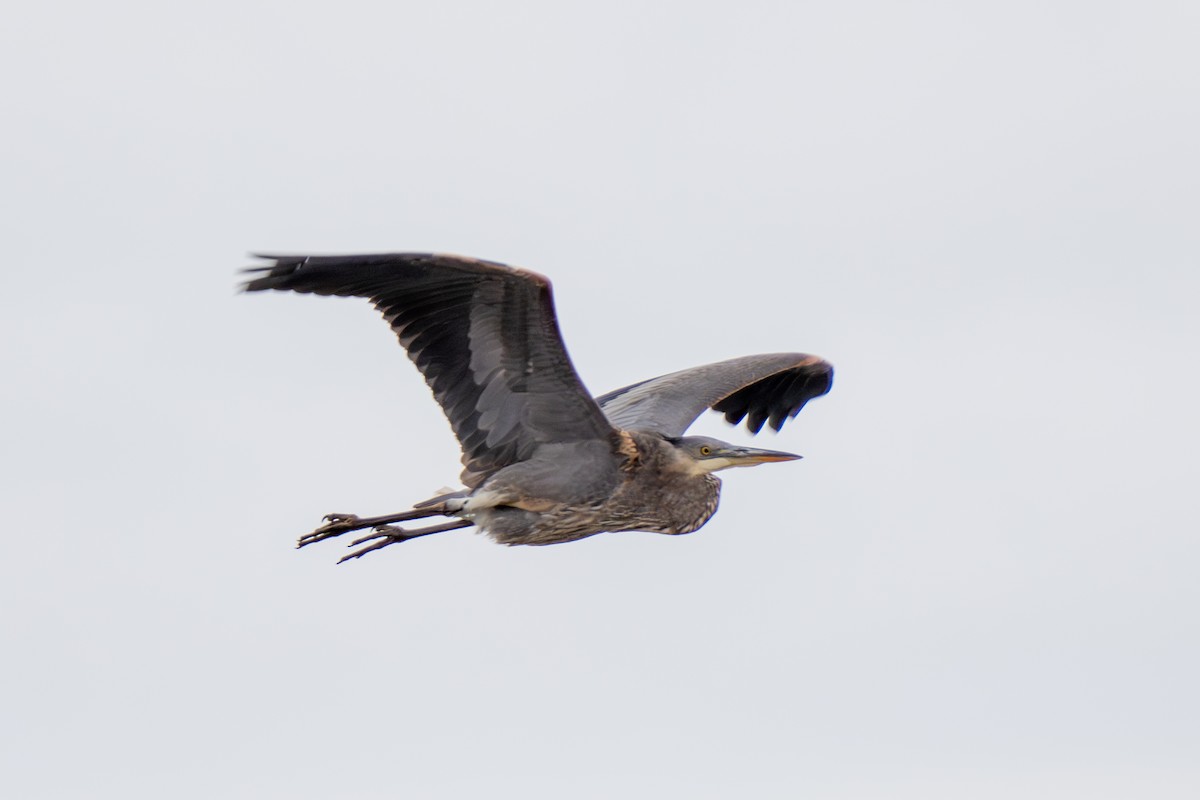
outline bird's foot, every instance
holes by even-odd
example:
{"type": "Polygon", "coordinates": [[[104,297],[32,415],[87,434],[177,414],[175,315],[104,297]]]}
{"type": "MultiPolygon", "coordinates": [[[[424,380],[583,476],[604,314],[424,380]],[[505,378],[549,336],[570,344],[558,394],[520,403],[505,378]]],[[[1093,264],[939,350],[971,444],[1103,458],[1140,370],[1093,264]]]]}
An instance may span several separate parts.
{"type": "Polygon", "coordinates": [[[359,549],[338,560],[339,564],[352,559],[360,558],[369,553],[383,548],[392,544],[403,542],[416,537],[404,529],[399,527],[389,525],[377,526],[371,534],[357,539],[350,543],[349,547],[353,547],[370,542],[375,542],[369,546],[359,549]]]}
{"type": "Polygon", "coordinates": [[[360,523],[360,517],[354,514],[347,514],[331,513],[323,517],[326,524],[319,527],[312,532],[299,538],[297,548],[339,536],[343,534],[363,527],[360,523]]]}

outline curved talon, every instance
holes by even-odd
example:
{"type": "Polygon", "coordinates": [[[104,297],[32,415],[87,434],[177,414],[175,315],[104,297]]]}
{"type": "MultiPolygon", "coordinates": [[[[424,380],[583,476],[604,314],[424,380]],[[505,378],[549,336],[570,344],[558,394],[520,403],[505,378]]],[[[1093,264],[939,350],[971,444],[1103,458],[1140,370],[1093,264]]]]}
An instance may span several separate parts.
{"type": "Polygon", "coordinates": [[[406,538],[404,529],[394,526],[377,526],[371,534],[361,537],[349,543],[348,547],[352,547],[381,538],[393,538],[399,540],[406,538]]]}
{"type": "Polygon", "coordinates": [[[387,546],[393,542],[389,540],[385,540],[349,554],[339,559],[337,563],[340,564],[353,559],[357,559],[369,553],[387,546]]]}
{"type": "Polygon", "coordinates": [[[371,545],[355,551],[339,559],[338,565],[352,559],[357,559],[369,553],[396,543],[407,541],[411,537],[404,535],[404,530],[393,526],[382,526],[370,535],[361,538],[351,543],[351,547],[377,539],[381,540],[371,545]]]}
{"type": "Polygon", "coordinates": [[[332,513],[322,517],[327,522],[310,533],[300,537],[297,544],[297,549],[327,539],[335,537],[347,532],[358,529],[360,519],[357,515],[332,513]]]}

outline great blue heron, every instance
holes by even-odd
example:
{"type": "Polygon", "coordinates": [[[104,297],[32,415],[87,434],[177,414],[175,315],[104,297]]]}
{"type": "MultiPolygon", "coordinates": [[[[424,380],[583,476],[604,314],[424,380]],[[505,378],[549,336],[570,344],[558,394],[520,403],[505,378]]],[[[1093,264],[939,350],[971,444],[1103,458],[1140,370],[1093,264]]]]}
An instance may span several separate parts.
{"type": "Polygon", "coordinates": [[[244,283],[245,291],[276,290],[368,298],[381,311],[441,405],[463,450],[462,490],[439,495],[399,514],[367,518],[346,514],[328,514],[323,525],[299,539],[299,547],[369,527],[374,531],[349,546],[370,544],[342,558],[340,563],[401,541],[475,525],[502,544],[543,545],[577,540],[601,533],[633,530],[682,535],[699,529],[717,510],[720,485],[716,470],[801,458],[789,453],[738,446],[707,437],[682,434],[709,407],[757,434],[766,422],[777,431],[809,401],[831,388],[833,368],[817,356],[793,353],[747,356],[660,376],[593,398],[578,378],[560,338],[548,279],[538,274],[493,262],[442,254],[385,254],[344,256],[258,256],[274,263],[246,270],[263,274],[244,283]],[[392,523],[439,516],[451,521],[411,530],[394,527],[392,523]]]}

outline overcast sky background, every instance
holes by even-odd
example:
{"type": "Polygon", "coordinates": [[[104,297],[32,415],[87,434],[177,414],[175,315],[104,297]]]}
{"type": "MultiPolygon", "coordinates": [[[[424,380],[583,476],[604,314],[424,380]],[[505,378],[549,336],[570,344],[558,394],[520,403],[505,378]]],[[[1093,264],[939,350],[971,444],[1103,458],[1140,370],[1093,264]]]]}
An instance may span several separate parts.
{"type": "MultiPolygon", "coordinates": [[[[1200,288],[1200,7],[1190,2],[704,3],[115,3],[26,3],[0,30],[4,111],[0,222],[4,229],[2,490],[6,527],[0,570],[0,794],[16,798],[610,798],[614,797],[1023,798],[1200,797],[1197,292],[1200,288]],[[341,544],[291,549],[325,512],[395,512],[458,478],[458,448],[428,390],[367,303],[234,292],[249,252],[451,251],[527,266],[553,278],[565,337],[584,380],[596,393],[659,373],[747,353],[798,350],[822,355],[838,367],[834,389],[764,445],[804,453],[805,461],[728,473],[720,514],[687,538],[623,533],[550,548],[503,548],[468,532],[429,537],[340,567],[341,544]]],[[[713,416],[695,429],[749,443],[713,416]]]]}

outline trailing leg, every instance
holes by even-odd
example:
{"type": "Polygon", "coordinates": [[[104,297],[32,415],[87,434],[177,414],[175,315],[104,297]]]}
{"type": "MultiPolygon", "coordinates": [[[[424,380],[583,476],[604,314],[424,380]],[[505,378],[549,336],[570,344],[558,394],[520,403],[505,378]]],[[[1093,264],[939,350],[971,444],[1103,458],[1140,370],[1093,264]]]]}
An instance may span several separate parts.
{"type": "Polygon", "coordinates": [[[324,517],[326,524],[303,536],[298,541],[297,548],[336,537],[348,532],[369,528],[376,528],[394,523],[436,516],[447,516],[447,509],[444,502],[437,505],[417,508],[397,514],[365,518],[361,518],[353,514],[329,514],[324,517]]]}
{"type": "Polygon", "coordinates": [[[356,559],[387,546],[432,534],[472,526],[473,522],[466,520],[456,520],[448,523],[411,530],[407,530],[389,525],[377,527],[372,534],[360,538],[350,543],[351,547],[376,540],[374,544],[351,553],[340,559],[339,564],[352,559],[356,559]]]}

